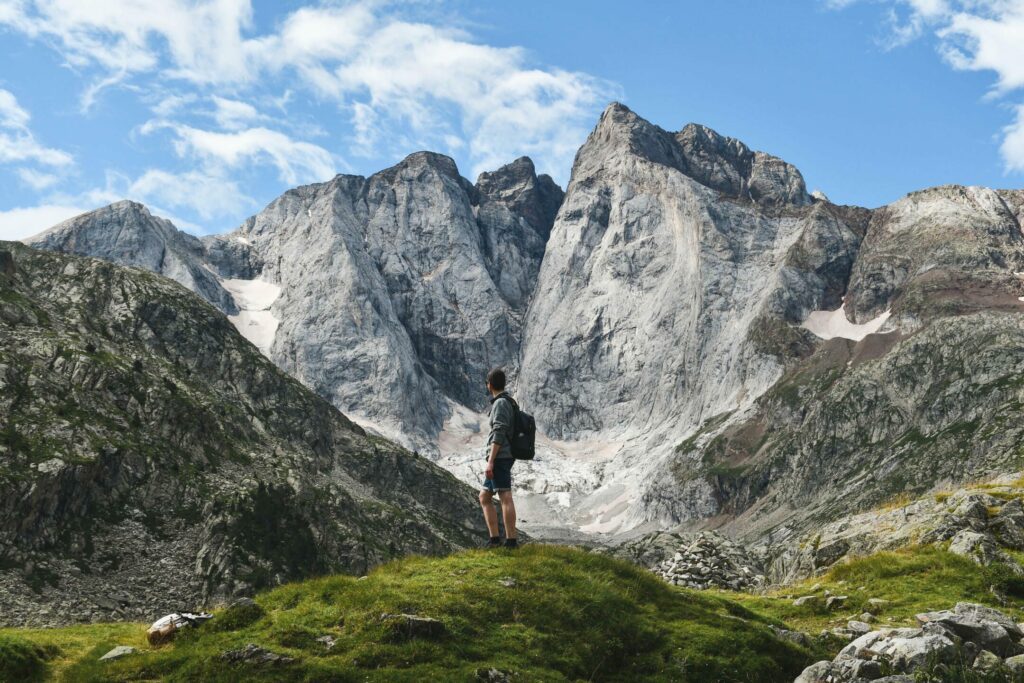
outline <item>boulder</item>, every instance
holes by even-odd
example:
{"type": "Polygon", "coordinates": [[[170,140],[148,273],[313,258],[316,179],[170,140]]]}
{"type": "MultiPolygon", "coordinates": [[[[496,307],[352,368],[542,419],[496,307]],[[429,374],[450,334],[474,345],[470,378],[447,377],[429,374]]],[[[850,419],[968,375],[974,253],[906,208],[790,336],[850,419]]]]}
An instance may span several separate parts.
{"type": "Polygon", "coordinates": [[[977,671],[987,674],[992,674],[999,670],[1002,666],[1003,662],[1002,658],[987,650],[982,650],[975,658],[972,668],[977,671]]]}
{"type": "Polygon", "coordinates": [[[848,596],[844,595],[831,595],[826,600],[826,608],[831,610],[835,609],[839,609],[844,606],[845,602],[848,600],[848,596]]]}
{"type": "Polygon", "coordinates": [[[832,672],[833,668],[833,662],[825,660],[817,662],[809,666],[795,679],[794,683],[827,683],[832,672]]]}
{"type": "Polygon", "coordinates": [[[852,620],[848,622],[847,627],[849,631],[862,635],[870,632],[873,628],[869,624],[863,621],[852,620]]]}
{"type": "Polygon", "coordinates": [[[1020,655],[1015,655],[1004,660],[1003,664],[1011,675],[1016,675],[1018,676],[1024,674],[1024,654],[1020,655]]]}
{"type": "Polygon", "coordinates": [[[115,647],[109,651],[100,658],[100,661],[105,661],[117,659],[134,653],[137,651],[134,647],[121,645],[115,647]]]}
{"type": "Polygon", "coordinates": [[[922,629],[900,628],[873,631],[860,637],[848,645],[840,652],[840,656],[868,659],[876,656],[888,660],[894,670],[902,672],[912,671],[926,664],[953,662],[957,653],[956,643],[948,636],[936,633],[926,633],[922,629]]]}
{"type": "Polygon", "coordinates": [[[242,663],[260,666],[275,666],[288,664],[294,661],[294,658],[278,654],[256,645],[250,642],[242,648],[226,651],[219,656],[221,660],[232,663],[242,663]]]}
{"type": "Polygon", "coordinates": [[[1000,550],[993,538],[989,535],[968,530],[962,530],[953,537],[948,550],[955,554],[969,557],[979,564],[988,565],[996,561],[1004,560],[1005,556],[1000,550]]]}
{"type": "Polygon", "coordinates": [[[915,617],[921,624],[938,624],[964,640],[972,642],[982,649],[990,651],[1002,657],[1016,655],[1019,649],[1017,643],[1022,637],[1021,630],[1013,620],[997,610],[973,603],[958,603],[954,609],[920,614],[915,617]]]}
{"type": "Polygon", "coordinates": [[[788,630],[771,625],[771,628],[777,637],[797,644],[806,647],[810,648],[813,644],[811,637],[806,633],[799,631],[788,630]]]}

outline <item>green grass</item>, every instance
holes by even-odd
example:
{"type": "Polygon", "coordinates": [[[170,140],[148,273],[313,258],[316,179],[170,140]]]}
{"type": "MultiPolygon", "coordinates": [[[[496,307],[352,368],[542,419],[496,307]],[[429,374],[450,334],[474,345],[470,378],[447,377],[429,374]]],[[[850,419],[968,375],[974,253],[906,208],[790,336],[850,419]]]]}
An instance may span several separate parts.
{"type": "Polygon", "coordinates": [[[844,625],[864,612],[875,613],[880,626],[897,626],[917,625],[913,615],[921,612],[951,608],[959,601],[977,602],[1002,609],[1019,621],[1024,617],[1024,590],[1003,565],[981,567],[968,558],[953,554],[937,544],[907,548],[893,552],[882,552],[835,566],[823,576],[809,579],[765,595],[727,594],[746,607],[785,622],[796,628],[815,634],[824,629],[844,625]],[[821,587],[813,593],[821,594],[825,590],[850,597],[843,608],[832,612],[826,610],[822,601],[797,607],[792,604],[795,597],[812,593],[811,587],[820,583],[821,587]],[[1011,605],[1001,605],[989,589],[994,584],[1011,601],[1011,605]],[[867,601],[872,598],[889,601],[883,608],[872,606],[867,601]]]}
{"type": "Polygon", "coordinates": [[[726,597],[676,589],[645,570],[607,556],[556,546],[531,545],[516,551],[469,551],[443,558],[411,557],[379,567],[364,579],[339,575],[286,585],[256,597],[265,614],[252,623],[217,629],[214,621],[157,650],[144,645],[141,625],[96,625],[44,631],[7,631],[25,642],[59,648],[60,656],[48,664],[52,678],[71,681],[185,680],[377,681],[474,680],[477,669],[492,667],[511,672],[521,681],[790,681],[822,653],[814,653],[773,636],[768,619],[726,597]],[[442,620],[448,635],[395,641],[380,620],[381,613],[413,613],[442,620]],[[293,664],[263,668],[223,662],[219,655],[249,642],[296,659],[293,664]],[[97,658],[118,643],[139,647],[140,653],[116,661],[100,663],[97,658]],[[315,639],[326,634],[337,639],[330,650],[315,639]]]}

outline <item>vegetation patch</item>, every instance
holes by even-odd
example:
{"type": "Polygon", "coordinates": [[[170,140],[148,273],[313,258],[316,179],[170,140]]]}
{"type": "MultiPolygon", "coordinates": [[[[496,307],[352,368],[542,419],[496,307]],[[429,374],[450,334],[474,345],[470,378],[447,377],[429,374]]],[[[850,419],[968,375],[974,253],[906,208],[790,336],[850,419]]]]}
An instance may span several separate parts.
{"type": "Polygon", "coordinates": [[[985,604],[1004,611],[1017,621],[1024,620],[1024,582],[1005,565],[980,566],[968,558],[951,553],[939,544],[912,547],[892,552],[881,552],[834,566],[826,574],[775,590],[763,595],[727,594],[749,608],[811,633],[843,625],[867,611],[878,619],[877,627],[916,626],[915,615],[922,612],[947,609],[962,601],[985,604]],[[841,610],[828,611],[822,599],[797,606],[792,603],[797,596],[822,593],[826,590],[849,597],[841,610]],[[1001,594],[1010,604],[1003,604],[995,594],[1001,594]]]}
{"type": "MultiPolygon", "coordinates": [[[[725,596],[687,591],[668,585],[648,571],[608,556],[555,546],[534,545],[515,551],[469,551],[443,558],[411,557],[376,568],[368,577],[332,576],[283,586],[255,598],[264,613],[252,623],[230,631],[214,628],[223,611],[199,629],[187,630],[171,644],[155,650],[135,639],[119,642],[101,625],[73,629],[98,629],[93,648],[75,647],[77,660],[62,669],[58,677],[71,681],[185,680],[368,681],[474,680],[477,670],[492,668],[511,673],[515,681],[790,681],[821,654],[776,637],[769,625],[778,623],[725,596]],[[390,620],[382,615],[406,615],[439,621],[441,625],[404,639],[389,638],[390,620]],[[223,652],[244,650],[249,643],[288,660],[271,664],[225,660],[223,652]],[[115,644],[133,645],[140,652],[114,661],[97,661],[115,644]]],[[[26,642],[44,634],[59,641],[65,629],[23,632],[26,642]]]]}

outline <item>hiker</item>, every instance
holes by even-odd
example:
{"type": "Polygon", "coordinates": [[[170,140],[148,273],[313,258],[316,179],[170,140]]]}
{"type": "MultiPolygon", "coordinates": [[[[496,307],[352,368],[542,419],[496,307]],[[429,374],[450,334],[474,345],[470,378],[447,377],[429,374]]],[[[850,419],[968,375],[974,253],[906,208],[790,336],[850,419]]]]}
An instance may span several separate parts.
{"type": "Polygon", "coordinates": [[[490,431],[487,443],[487,462],[485,478],[479,497],[490,536],[487,548],[502,547],[496,510],[493,504],[493,497],[496,492],[500,501],[506,534],[505,548],[514,549],[518,547],[516,525],[516,514],[511,487],[511,471],[514,461],[510,440],[515,416],[512,398],[505,391],[506,379],[504,371],[496,368],[489,372],[486,381],[488,390],[491,395],[490,422],[490,431]]]}

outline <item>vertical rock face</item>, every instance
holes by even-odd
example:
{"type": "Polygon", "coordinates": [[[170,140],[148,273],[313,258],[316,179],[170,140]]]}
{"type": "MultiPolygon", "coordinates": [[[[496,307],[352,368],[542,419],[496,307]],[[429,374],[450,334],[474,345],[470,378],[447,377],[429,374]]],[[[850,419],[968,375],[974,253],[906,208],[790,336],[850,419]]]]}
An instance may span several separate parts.
{"type": "Polygon", "coordinates": [[[30,241],[41,248],[94,256],[145,268],[177,280],[226,312],[239,329],[275,362],[343,410],[404,443],[431,450],[452,401],[480,410],[485,404],[483,379],[489,366],[517,367],[522,324],[562,192],[547,175],[537,176],[531,161],[524,157],[493,172],[482,174],[476,187],[460,176],[452,159],[422,151],[369,178],[342,175],[327,183],[299,187],[286,193],[231,234],[198,239],[179,231],[134,202],[121,202],[68,221],[30,241]]]}
{"type": "Polygon", "coordinates": [[[26,241],[33,246],[54,251],[104,258],[121,264],[140,267],[163,275],[194,291],[226,313],[235,313],[237,309],[231,296],[219,283],[217,277],[205,267],[205,250],[199,239],[180,231],[168,220],[154,216],[141,204],[130,201],[121,201],[65,221],[26,241]]]}
{"type": "Polygon", "coordinates": [[[850,282],[847,308],[857,323],[877,316],[898,299],[903,300],[905,312],[926,318],[938,303],[949,300],[950,289],[970,292],[975,299],[988,299],[985,305],[1015,300],[1011,295],[1014,272],[1024,268],[1024,238],[1018,217],[1017,193],[1001,193],[982,187],[942,186],[915,192],[874,212],[869,230],[850,282]]]}
{"type": "Polygon", "coordinates": [[[329,183],[298,188],[281,197],[227,238],[247,243],[264,267],[263,278],[280,284],[283,293],[273,306],[281,324],[270,357],[343,410],[353,412],[385,432],[428,449],[441,426],[451,400],[477,409],[484,406],[483,379],[489,366],[517,364],[522,316],[530,297],[560,192],[547,177],[537,177],[528,158],[482,176],[477,188],[467,183],[449,157],[423,152],[411,155],[400,164],[368,178],[340,176],[329,183]]]}
{"type": "Polygon", "coordinates": [[[781,373],[782,364],[758,345],[779,320],[799,321],[809,311],[841,295],[863,230],[862,220],[824,202],[816,202],[806,192],[801,175],[793,166],[695,124],[674,135],[648,123],[621,105],[611,105],[577,155],[570,185],[553,229],[526,326],[520,383],[547,434],[568,439],[602,432],[633,433],[661,426],[670,418],[689,423],[741,406],[764,391],[781,373]]]}

